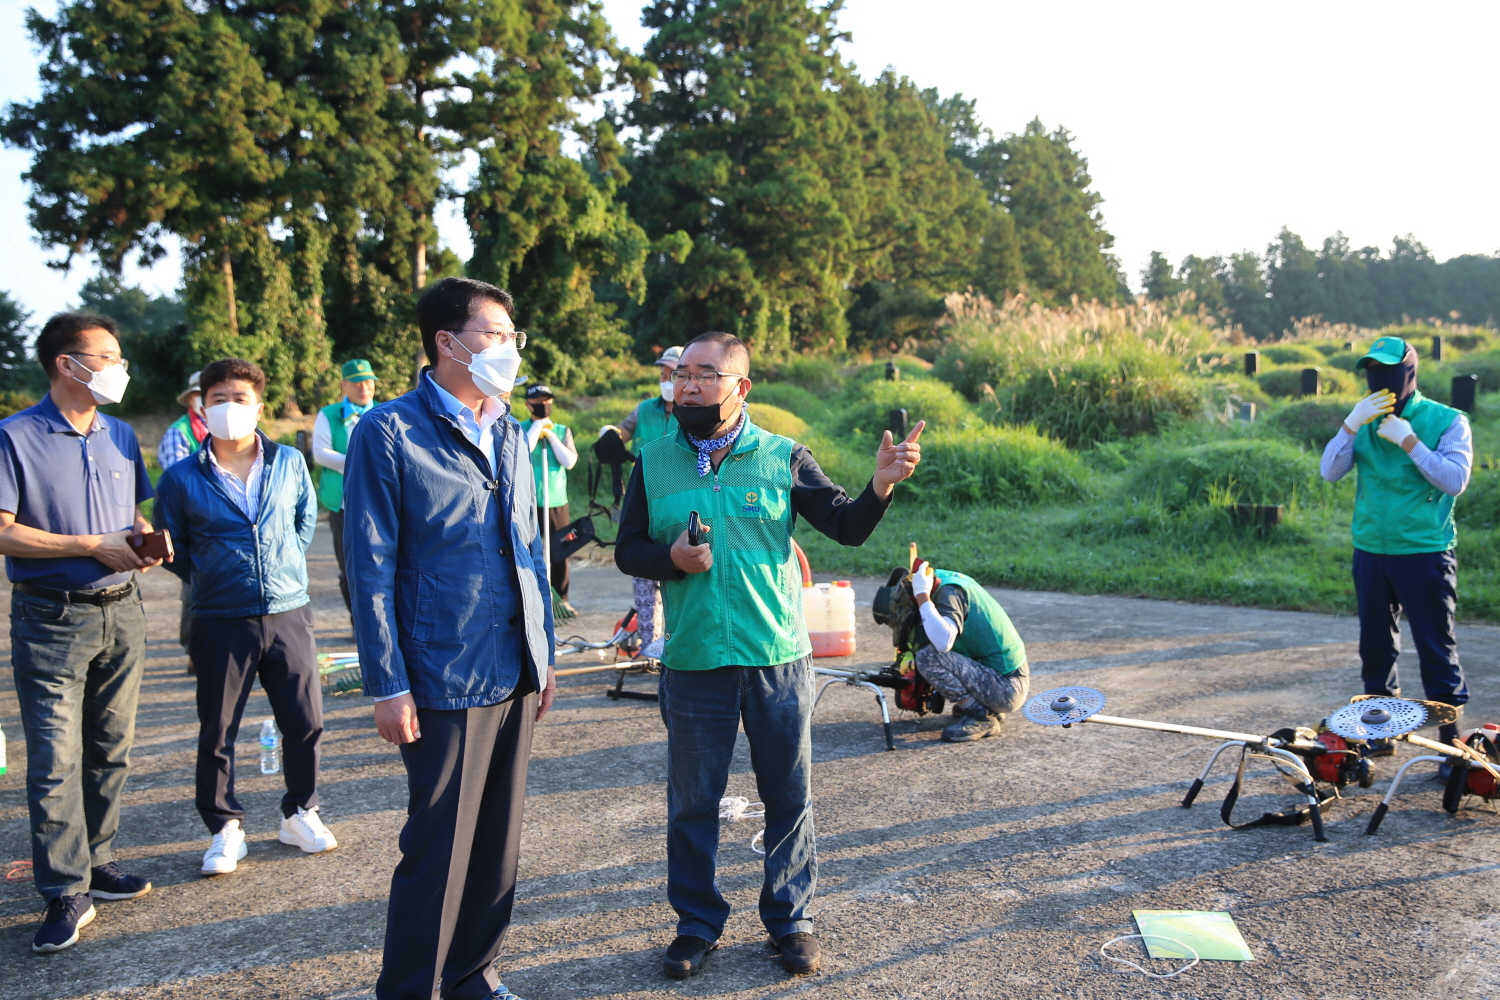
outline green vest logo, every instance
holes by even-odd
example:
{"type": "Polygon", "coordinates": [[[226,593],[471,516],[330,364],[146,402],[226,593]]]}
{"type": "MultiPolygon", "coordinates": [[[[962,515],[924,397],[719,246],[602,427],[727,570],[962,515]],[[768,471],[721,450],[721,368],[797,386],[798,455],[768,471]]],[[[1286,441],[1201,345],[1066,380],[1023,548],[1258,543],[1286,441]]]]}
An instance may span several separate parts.
{"type": "Polygon", "coordinates": [[[745,495],[745,504],[742,508],[742,513],[758,513],[762,512],[762,508],[758,505],[759,495],[756,491],[748,491],[745,495]]]}

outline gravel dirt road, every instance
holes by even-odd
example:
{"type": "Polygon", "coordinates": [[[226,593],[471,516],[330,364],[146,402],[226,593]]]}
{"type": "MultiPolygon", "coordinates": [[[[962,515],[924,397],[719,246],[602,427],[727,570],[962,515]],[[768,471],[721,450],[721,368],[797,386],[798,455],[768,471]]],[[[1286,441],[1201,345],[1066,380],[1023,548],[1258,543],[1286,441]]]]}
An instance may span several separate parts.
{"type": "MultiPolygon", "coordinates": [[[[1048,730],[1011,717],[1001,738],[955,747],[937,741],[943,719],[901,717],[895,754],[885,752],[873,696],[838,684],[824,698],[813,723],[820,877],[815,913],[826,956],[821,975],[792,981],[768,953],[754,909],[761,865],[748,844],[759,827],[750,819],[723,828],[719,875],[737,912],[701,975],[680,984],[661,978],[658,963],[675,925],[664,897],[664,732],[654,703],[605,698],[610,675],[566,679],[533,749],[516,921],[502,962],[507,984],[527,1000],[690,997],[953,998],[1456,998],[1500,996],[1500,817],[1480,807],[1447,816],[1429,765],[1420,765],[1377,837],[1362,832],[1395,767],[1382,760],[1376,786],[1333,806],[1327,844],[1315,844],[1307,827],[1229,831],[1217,814],[1232,769],[1226,757],[1193,810],[1178,803],[1213,746],[1205,740],[1100,726],[1048,730]],[[1206,963],[1173,980],[1153,981],[1100,960],[1099,945],[1132,930],[1132,909],[1228,909],[1256,956],[1251,963],[1206,963]]],[[[118,855],[128,869],[151,877],[156,890],[136,902],[105,903],[75,949],[47,957],[28,952],[41,907],[29,880],[0,882],[0,998],[348,998],[372,996],[382,948],[386,895],[404,811],[404,779],[396,752],[374,735],[369,702],[357,695],[328,699],[322,782],[323,814],[342,842],[330,855],[306,856],[275,841],[281,778],[258,774],[255,742],[267,703],[256,690],[239,747],[251,853],[234,875],[205,880],[197,870],[208,837],[192,805],[193,684],[175,640],[178,586],[165,572],[146,575],[150,645],[118,855]]],[[[1111,714],[1259,732],[1315,723],[1358,690],[1353,619],[1065,594],[995,591],[1028,643],[1035,691],[1073,683],[1103,690],[1111,714]]],[[[21,732],[13,686],[0,684],[0,723],[11,743],[11,772],[0,779],[0,863],[29,858],[21,732]]],[[[629,582],[606,564],[578,568],[572,596],[582,615],[559,630],[603,639],[629,604],[629,582]]],[[[1459,644],[1474,693],[1466,724],[1500,718],[1500,628],[1465,627],[1459,644]]],[[[325,524],[310,558],[320,649],[352,648],[325,524]]],[[[868,619],[875,580],[859,580],[859,654],[843,662],[879,665],[889,657],[889,633],[868,619]]],[[[1266,769],[1255,771],[1241,808],[1246,816],[1293,804],[1286,785],[1266,769]]],[[[742,737],[728,793],[757,798],[742,737]]],[[[1402,656],[1409,691],[1420,690],[1413,653],[1402,656]]],[[[650,691],[653,678],[632,678],[627,686],[650,691]]]]}

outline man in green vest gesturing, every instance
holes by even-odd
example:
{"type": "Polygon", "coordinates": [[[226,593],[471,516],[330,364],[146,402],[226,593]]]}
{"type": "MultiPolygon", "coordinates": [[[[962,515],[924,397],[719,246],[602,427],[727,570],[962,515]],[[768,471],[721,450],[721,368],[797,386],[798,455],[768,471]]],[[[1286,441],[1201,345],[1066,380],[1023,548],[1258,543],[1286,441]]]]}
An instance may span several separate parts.
{"type": "Polygon", "coordinates": [[[813,688],[808,634],[802,617],[801,581],[790,543],[797,517],[846,546],[863,544],[883,517],[896,484],[910,476],[920,458],[921,422],[902,443],[885,433],[869,486],[855,499],[828,479],[805,446],[754,426],[744,401],[751,387],[749,348],[728,333],[707,333],[688,343],[673,374],[677,432],[644,445],[626,491],[616,549],[616,564],[628,575],[660,580],[666,610],[659,706],[668,732],[668,898],[678,916],[678,935],[665,953],[664,974],[679,979],[695,974],[723,931],[731,909],[715,885],[720,799],[725,791],[738,727],[743,719],[761,800],[765,803],[765,875],[759,913],[786,970],[798,975],[816,972],[821,958],[808,909],[815,888],[816,865],[810,789],[813,688]],[[688,535],[695,513],[708,533],[697,545],[688,535]]]}
{"type": "Polygon", "coordinates": [[[372,409],[377,380],[372,365],[366,360],[353,358],[342,365],[342,401],[320,409],[315,420],[312,449],[314,461],[322,468],[318,488],[319,501],[329,512],[329,522],[339,574],[339,585],[346,607],[350,608],[350,592],[345,574],[343,492],[346,453],[350,434],[362,415],[372,409]]]}
{"type": "MultiPolygon", "coordinates": [[[[1356,366],[1365,371],[1371,394],[1358,403],[1323,452],[1320,471],[1324,479],[1333,483],[1357,466],[1358,483],[1353,520],[1353,571],[1360,621],[1359,649],[1365,694],[1400,696],[1398,613],[1405,612],[1417,650],[1426,699],[1460,707],[1470,697],[1457,653],[1455,634],[1456,578],[1454,500],[1467,486],[1472,466],[1472,435],[1464,413],[1426,398],[1417,389],[1417,352],[1400,337],[1381,336],[1356,366]]],[[[1456,722],[1439,728],[1439,739],[1447,745],[1458,733],[1456,722]]]]}
{"type": "MultiPolygon", "coordinates": [[[[528,444],[538,505],[538,523],[549,523],[553,534],[563,531],[570,525],[566,473],[576,465],[578,454],[571,429],[552,420],[553,394],[548,385],[536,384],[526,388],[525,400],[531,417],[519,424],[528,444]]],[[[570,613],[577,613],[568,602],[569,573],[567,557],[557,558],[549,553],[549,582],[560,600],[559,604],[570,613]]]]}

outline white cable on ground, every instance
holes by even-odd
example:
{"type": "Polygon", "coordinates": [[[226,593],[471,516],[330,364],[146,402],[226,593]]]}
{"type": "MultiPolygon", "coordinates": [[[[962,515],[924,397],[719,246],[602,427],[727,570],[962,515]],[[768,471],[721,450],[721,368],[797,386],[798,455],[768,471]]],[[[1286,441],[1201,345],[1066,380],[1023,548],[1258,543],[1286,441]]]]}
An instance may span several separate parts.
{"type": "Polygon", "coordinates": [[[763,846],[757,847],[758,843],[763,845],[766,830],[763,827],[752,839],[750,846],[753,852],[761,855],[765,855],[766,851],[763,846]]]}
{"type": "Polygon", "coordinates": [[[721,799],[719,806],[719,816],[722,821],[736,822],[742,818],[760,818],[765,816],[765,808],[762,802],[752,802],[745,797],[737,796],[726,796],[721,799]]]}
{"type": "Polygon", "coordinates": [[[1151,978],[1164,979],[1177,976],[1198,964],[1200,959],[1196,951],[1182,941],[1159,935],[1125,934],[1114,938],[1100,946],[1100,954],[1105,959],[1128,966],[1151,978]],[[1191,955],[1193,960],[1187,965],[1172,972],[1163,974],[1150,972],[1138,964],[1125,958],[1111,955],[1105,951],[1109,946],[1124,940],[1137,939],[1144,941],[1148,937],[1168,944],[1191,955]]]}

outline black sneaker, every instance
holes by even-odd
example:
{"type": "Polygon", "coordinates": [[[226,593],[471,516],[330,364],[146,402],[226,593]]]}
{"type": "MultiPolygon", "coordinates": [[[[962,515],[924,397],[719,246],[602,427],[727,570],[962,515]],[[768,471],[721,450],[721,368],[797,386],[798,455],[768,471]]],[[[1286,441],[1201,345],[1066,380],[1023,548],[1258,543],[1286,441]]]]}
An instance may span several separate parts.
{"type": "Polygon", "coordinates": [[[718,944],[699,937],[688,935],[678,935],[666,951],[663,963],[663,972],[667,977],[675,979],[685,979],[700,972],[706,954],[716,949],[718,944]]]}
{"type": "Polygon", "coordinates": [[[119,868],[114,861],[91,869],[91,889],[89,895],[95,899],[113,901],[134,899],[149,893],[152,888],[152,883],[142,877],[128,874],[119,868]]]}
{"type": "Polygon", "coordinates": [[[793,975],[811,975],[818,971],[821,961],[821,953],[819,944],[815,935],[807,932],[794,932],[771,941],[771,949],[780,956],[783,969],[793,975]]]}
{"type": "Polygon", "coordinates": [[[97,915],[91,899],[86,893],[59,897],[48,902],[44,920],[32,943],[32,950],[38,954],[52,953],[67,949],[78,942],[80,929],[90,923],[97,915]]]}

